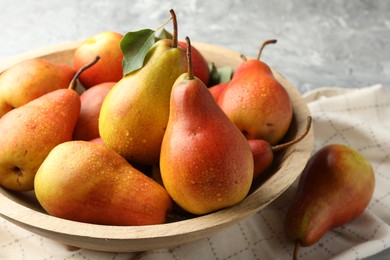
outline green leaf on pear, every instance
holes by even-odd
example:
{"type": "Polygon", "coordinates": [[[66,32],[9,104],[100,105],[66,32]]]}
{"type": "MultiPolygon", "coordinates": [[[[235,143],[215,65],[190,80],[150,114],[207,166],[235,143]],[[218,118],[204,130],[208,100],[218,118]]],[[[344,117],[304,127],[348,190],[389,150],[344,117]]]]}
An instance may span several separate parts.
{"type": "MultiPolygon", "coordinates": [[[[126,75],[141,68],[142,68],[146,56],[148,52],[152,47],[157,40],[158,42],[158,38],[154,35],[165,26],[173,18],[171,18],[166,21],[159,27],[155,30],[149,29],[142,29],[138,31],[130,32],[126,33],[122,39],[120,45],[120,47],[124,56],[122,63],[123,75],[126,75]]],[[[167,32],[161,32],[160,36],[161,35],[169,36],[167,32]]]]}
{"type": "Polygon", "coordinates": [[[125,34],[120,44],[120,46],[124,56],[122,64],[123,70],[123,74],[126,75],[134,71],[139,69],[143,66],[144,60],[148,52],[155,42],[155,31],[150,29],[143,29],[138,31],[133,32],[129,32],[125,34]]]}

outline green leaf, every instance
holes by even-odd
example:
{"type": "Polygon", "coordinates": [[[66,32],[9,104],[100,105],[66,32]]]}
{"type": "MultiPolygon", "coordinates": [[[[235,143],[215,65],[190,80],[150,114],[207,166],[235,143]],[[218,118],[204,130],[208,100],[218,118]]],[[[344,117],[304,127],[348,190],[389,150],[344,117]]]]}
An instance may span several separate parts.
{"type": "Polygon", "coordinates": [[[233,70],[232,68],[228,66],[220,67],[217,68],[214,63],[210,63],[209,65],[210,73],[210,81],[209,85],[212,86],[217,85],[217,84],[230,81],[233,75],[233,70]]]}
{"type": "Polygon", "coordinates": [[[173,35],[169,32],[163,28],[160,34],[156,37],[158,39],[156,40],[167,39],[172,39],[173,37],[173,35]]]}
{"type": "Polygon", "coordinates": [[[216,67],[214,63],[209,63],[210,76],[209,85],[212,86],[213,86],[219,83],[219,75],[216,67]]]}
{"type": "Polygon", "coordinates": [[[233,69],[231,67],[225,66],[223,67],[217,68],[218,71],[220,76],[220,83],[227,82],[229,82],[231,80],[233,73],[233,69]]]}
{"type": "Polygon", "coordinates": [[[170,18],[155,30],[147,29],[143,29],[138,31],[126,33],[121,41],[120,45],[122,52],[124,56],[122,64],[123,70],[123,75],[126,75],[134,71],[139,69],[143,66],[145,58],[148,52],[152,47],[157,40],[158,40],[155,36],[156,32],[162,29],[172,18],[170,18]]]}
{"type": "Polygon", "coordinates": [[[129,32],[125,34],[120,44],[120,46],[124,56],[122,65],[123,69],[123,75],[126,75],[136,70],[140,69],[143,65],[146,55],[155,42],[156,41],[155,36],[155,31],[150,29],[144,29],[137,31],[133,32],[129,32]]]}

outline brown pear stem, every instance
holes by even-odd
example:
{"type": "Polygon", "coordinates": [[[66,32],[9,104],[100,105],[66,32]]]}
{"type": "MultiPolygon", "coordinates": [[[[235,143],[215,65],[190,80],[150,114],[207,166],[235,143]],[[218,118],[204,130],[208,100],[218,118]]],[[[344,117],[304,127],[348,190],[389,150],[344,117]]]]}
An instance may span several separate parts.
{"type": "Polygon", "coordinates": [[[275,39],[271,39],[266,41],[261,45],[259,52],[258,53],[257,60],[260,60],[261,55],[262,51],[266,45],[270,44],[274,44],[278,41],[275,39]]]}
{"type": "Polygon", "coordinates": [[[176,15],[173,9],[170,10],[170,11],[172,19],[173,25],[173,36],[171,46],[173,48],[177,48],[178,44],[178,28],[176,15]]]}
{"type": "Polygon", "coordinates": [[[308,134],[311,127],[312,119],[311,115],[310,117],[309,115],[307,118],[307,123],[305,131],[301,136],[293,140],[286,143],[281,144],[270,147],[272,148],[270,149],[274,152],[281,150],[287,147],[299,142],[308,134]]]}
{"type": "Polygon", "coordinates": [[[94,60],[91,62],[85,65],[79,69],[72,79],[70,83],[68,88],[72,90],[75,90],[77,85],[77,83],[76,85],[77,80],[82,72],[86,70],[96,64],[100,58],[99,56],[96,56],[94,60]]]}
{"type": "Polygon", "coordinates": [[[295,243],[293,254],[293,260],[297,260],[298,258],[298,252],[300,245],[298,240],[296,240],[295,243]]]}
{"type": "Polygon", "coordinates": [[[187,53],[186,51],[187,58],[188,70],[188,74],[187,79],[192,80],[194,79],[194,76],[191,53],[191,44],[190,39],[187,35],[185,39],[186,40],[187,46],[187,53]]]}
{"type": "Polygon", "coordinates": [[[240,57],[244,62],[247,61],[247,57],[245,55],[241,54],[240,57]]]}

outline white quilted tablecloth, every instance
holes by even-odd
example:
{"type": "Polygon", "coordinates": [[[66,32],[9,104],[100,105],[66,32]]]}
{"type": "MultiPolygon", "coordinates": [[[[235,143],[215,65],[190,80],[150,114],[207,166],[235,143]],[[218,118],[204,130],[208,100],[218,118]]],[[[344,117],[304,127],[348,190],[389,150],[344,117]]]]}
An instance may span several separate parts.
{"type": "MultiPolygon", "coordinates": [[[[322,88],[303,95],[308,103],[314,120],[315,142],[315,150],[332,143],[343,143],[351,146],[368,158],[372,163],[376,176],[376,186],[373,198],[366,211],[354,221],[328,232],[316,245],[299,249],[299,259],[361,259],[386,249],[390,247],[390,89],[377,85],[369,87],[359,89],[329,88],[322,88]]],[[[292,259],[293,243],[286,238],[283,229],[283,219],[296,188],[296,182],[292,187],[265,209],[250,217],[208,238],[178,247],[138,253],[107,253],[71,248],[24,230],[0,218],[0,259],[114,259],[118,260],[123,259],[292,259]]]]}

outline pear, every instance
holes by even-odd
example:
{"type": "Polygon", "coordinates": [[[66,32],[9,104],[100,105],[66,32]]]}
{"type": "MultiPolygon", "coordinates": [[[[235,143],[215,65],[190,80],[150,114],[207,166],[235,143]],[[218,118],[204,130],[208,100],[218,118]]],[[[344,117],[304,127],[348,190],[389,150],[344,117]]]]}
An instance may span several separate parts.
{"type": "Polygon", "coordinates": [[[310,246],[317,242],[329,229],[340,226],[352,220],[361,214],[369,204],[373,194],[375,183],[375,178],[373,169],[368,159],[351,147],[341,144],[331,144],[322,148],[313,155],[309,160],[303,171],[299,181],[296,194],[285,218],[285,229],[287,234],[296,244],[294,255],[296,257],[299,246],[310,246]]]}
{"type": "Polygon", "coordinates": [[[100,137],[98,127],[98,120],[102,104],[107,94],[117,82],[105,82],[92,86],[84,91],[80,96],[81,105],[79,117],[73,133],[73,140],[83,140],[88,141],[100,137]]]}
{"type": "Polygon", "coordinates": [[[120,43],[123,37],[123,35],[117,32],[111,31],[104,31],[87,38],[75,49],[73,57],[73,65],[76,71],[78,70],[84,65],[97,56],[101,58],[98,64],[81,75],[80,74],[79,80],[84,88],[87,89],[93,86],[106,82],[116,82],[122,78],[123,74],[122,66],[123,54],[120,47],[120,43]]]}
{"type": "MultiPolygon", "coordinates": [[[[207,61],[200,51],[193,46],[191,51],[194,74],[197,78],[199,78],[207,87],[210,81],[210,70],[209,65],[207,61]]],[[[185,49],[187,49],[187,46],[186,41],[178,41],[178,44],[184,48],[185,49]]]]}
{"type": "Polygon", "coordinates": [[[267,44],[276,42],[276,40],[270,40],[263,43],[258,54],[258,59],[245,60],[237,69],[230,82],[219,95],[217,102],[230,119],[244,134],[249,139],[262,139],[273,145],[277,144],[284,136],[288,130],[292,120],[293,112],[292,104],[289,96],[286,90],[275,78],[269,66],[260,60],[261,53],[263,49],[267,44]]]}
{"type": "Polygon", "coordinates": [[[34,189],[34,180],[36,172],[43,161],[52,149],[59,144],[71,140],[74,128],[79,116],[80,108],[80,99],[79,95],[75,90],[78,77],[82,72],[96,63],[100,59],[97,56],[95,60],[81,68],[74,76],[67,89],[58,89],[43,95],[21,106],[10,111],[0,118],[0,153],[0,185],[8,189],[16,191],[26,191],[34,189]]]}
{"type": "Polygon", "coordinates": [[[194,214],[206,214],[236,204],[245,198],[249,191],[253,176],[253,159],[249,145],[245,137],[235,125],[231,122],[218,105],[203,82],[194,76],[191,63],[191,47],[189,38],[187,36],[188,56],[188,73],[184,73],[176,80],[171,93],[169,119],[166,132],[165,132],[161,148],[160,165],[161,176],[165,188],[176,203],[185,210],[194,214]]]}
{"type": "Polygon", "coordinates": [[[104,145],[103,142],[100,137],[95,138],[88,141],[95,143],[102,145],[104,145]]]}
{"type": "Polygon", "coordinates": [[[69,141],[55,147],[40,166],[35,178],[35,194],[40,204],[50,215],[66,219],[94,224],[117,225],[144,225],[161,224],[165,222],[166,215],[171,207],[171,200],[164,188],[129,164],[123,157],[107,147],[89,141],[69,141]]]}
{"type": "Polygon", "coordinates": [[[208,88],[208,89],[211,93],[215,100],[218,101],[219,96],[223,91],[229,83],[230,82],[221,82],[223,83],[219,83],[208,88]]]}
{"type": "MultiPolygon", "coordinates": [[[[112,89],[107,95],[102,105],[99,117],[99,132],[105,146],[111,148],[130,161],[139,164],[151,165],[159,162],[160,148],[163,137],[168,120],[169,112],[169,103],[171,88],[177,77],[186,71],[186,54],[185,49],[178,45],[177,38],[177,30],[175,30],[173,39],[163,39],[156,42],[146,55],[143,67],[124,76],[112,89]]],[[[175,16],[173,10],[171,10],[175,29],[177,28],[175,16]]]]}
{"type": "Polygon", "coordinates": [[[57,64],[41,58],[36,58],[20,62],[12,66],[0,74],[0,118],[9,111],[17,107],[19,107],[45,94],[58,89],[64,89],[68,87],[75,73],[75,71],[70,66],[63,64],[57,64]]]}
{"type": "Polygon", "coordinates": [[[271,146],[267,141],[259,139],[254,139],[248,140],[252,153],[254,161],[254,170],[253,179],[257,178],[261,175],[267,170],[269,169],[274,159],[274,155],[275,153],[284,149],[301,141],[308,134],[311,127],[312,118],[309,115],[307,118],[307,125],[305,131],[301,135],[294,139],[278,145],[271,146]]]}
{"type": "Polygon", "coordinates": [[[5,114],[0,120],[0,153],[0,185],[8,189],[18,191],[25,191],[33,189],[34,176],[39,167],[50,151],[57,145],[63,142],[71,140],[74,126],[76,124],[80,108],[80,101],[79,96],[74,90],[68,89],[58,89],[33,100],[23,106],[14,109],[5,114]]]}

